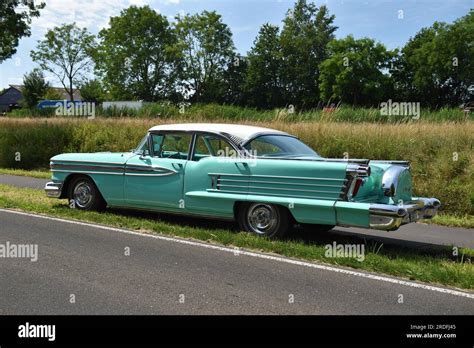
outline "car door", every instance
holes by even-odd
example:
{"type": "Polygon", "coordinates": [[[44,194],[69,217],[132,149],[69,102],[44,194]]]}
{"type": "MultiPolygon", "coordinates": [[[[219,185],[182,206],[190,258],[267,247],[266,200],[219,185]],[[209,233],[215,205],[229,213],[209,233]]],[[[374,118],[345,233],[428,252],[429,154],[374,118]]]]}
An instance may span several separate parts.
{"type": "Polygon", "coordinates": [[[196,135],[192,156],[187,164],[184,186],[186,208],[189,212],[199,214],[232,218],[234,213],[233,210],[235,200],[245,200],[248,192],[248,179],[251,174],[252,160],[239,158],[237,150],[226,140],[219,135],[202,133],[196,135]]]}
{"type": "Polygon", "coordinates": [[[155,208],[164,210],[177,211],[185,208],[184,204],[183,191],[184,178],[192,136],[191,134],[182,132],[167,132],[165,133],[151,133],[141,155],[136,155],[127,162],[125,166],[124,194],[127,205],[148,208],[155,208]]]}

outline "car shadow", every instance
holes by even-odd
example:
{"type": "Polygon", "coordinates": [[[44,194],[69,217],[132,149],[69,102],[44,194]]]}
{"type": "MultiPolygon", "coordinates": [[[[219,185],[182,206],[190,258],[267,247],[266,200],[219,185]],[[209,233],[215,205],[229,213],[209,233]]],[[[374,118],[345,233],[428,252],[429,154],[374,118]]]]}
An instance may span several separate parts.
{"type": "Polygon", "coordinates": [[[349,232],[340,230],[336,227],[328,231],[322,232],[312,232],[297,226],[296,226],[292,232],[286,239],[296,242],[300,242],[306,244],[311,244],[324,245],[336,243],[337,244],[364,244],[369,251],[376,252],[379,248],[394,254],[401,252],[406,252],[414,255],[418,255],[448,258],[454,259],[452,246],[400,239],[383,236],[376,236],[353,232],[349,232]]]}
{"type": "MultiPolygon", "coordinates": [[[[324,232],[312,232],[295,225],[282,240],[290,241],[309,245],[322,246],[335,243],[338,244],[361,244],[365,245],[366,250],[376,253],[383,249],[385,254],[389,254],[395,256],[401,253],[408,253],[413,256],[426,256],[439,257],[457,260],[459,259],[453,255],[453,250],[451,246],[405,240],[381,236],[375,236],[363,234],[355,232],[349,232],[340,230],[336,227],[331,230],[324,232]]],[[[119,216],[123,216],[148,219],[187,227],[199,228],[213,230],[228,230],[237,233],[241,231],[236,222],[185,216],[173,214],[144,211],[122,208],[108,208],[107,212],[119,216]]],[[[59,204],[54,207],[68,209],[65,205],[59,204]]]]}
{"type": "MultiPolygon", "coordinates": [[[[315,245],[319,246],[336,243],[337,244],[363,244],[368,251],[377,252],[382,249],[386,252],[394,255],[401,252],[406,252],[414,255],[439,257],[456,259],[452,254],[452,248],[451,246],[397,239],[384,236],[375,236],[362,234],[355,232],[349,232],[340,230],[336,227],[331,230],[324,232],[312,232],[296,225],[286,236],[283,240],[293,241],[307,245],[315,245]]],[[[238,224],[234,222],[185,216],[181,215],[124,209],[111,208],[107,211],[114,214],[160,221],[176,225],[214,230],[218,230],[222,229],[236,232],[240,232],[238,224]]]]}
{"type": "Polygon", "coordinates": [[[179,215],[177,214],[153,212],[129,209],[121,208],[108,208],[107,212],[119,215],[125,215],[131,217],[137,217],[151,220],[155,220],[177,225],[215,230],[224,229],[226,230],[239,231],[237,224],[230,221],[203,218],[179,215]]]}

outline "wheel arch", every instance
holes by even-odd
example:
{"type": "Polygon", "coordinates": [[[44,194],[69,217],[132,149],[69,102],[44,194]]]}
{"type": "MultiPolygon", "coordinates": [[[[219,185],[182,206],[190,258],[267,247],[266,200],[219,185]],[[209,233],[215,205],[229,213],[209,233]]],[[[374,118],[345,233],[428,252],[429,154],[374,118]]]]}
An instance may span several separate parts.
{"type": "Polygon", "coordinates": [[[85,173],[72,173],[68,175],[64,181],[60,198],[64,198],[64,199],[68,198],[69,187],[71,182],[76,178],[81,177],[86,177],[90,179],[92,181],[100,195],[102,199],[106,202],[107,202],[99,187],[93,177],[85,173]]]}

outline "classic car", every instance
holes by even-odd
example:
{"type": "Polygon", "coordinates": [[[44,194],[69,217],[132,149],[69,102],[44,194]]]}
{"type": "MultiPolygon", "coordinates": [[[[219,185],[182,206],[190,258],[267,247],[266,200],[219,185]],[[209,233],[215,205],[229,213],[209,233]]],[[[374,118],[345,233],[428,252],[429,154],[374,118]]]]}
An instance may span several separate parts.
{"type": "Polygon", "coordinates": [[[337,226],[350,226],[389,231],[396,230],[401,225],[435,216],[441,202],[435,198],[413,197],[409,162],[359,159],[334,159],[324,158],[293,135],[267,128],[242,125],[197,123],[162,125],[151,128],[134,151],[119,153],[77,153],[61,154],[51,158],[52,181],[46,184],[45,191],[49,197],[68,198],[71,207],[84,210],[102,210],[108,207],[123,207],[238,221],[240,229],[270,238],[281,236],[294,225],[301,225],[313,231],[325,231],[337,226]]]}

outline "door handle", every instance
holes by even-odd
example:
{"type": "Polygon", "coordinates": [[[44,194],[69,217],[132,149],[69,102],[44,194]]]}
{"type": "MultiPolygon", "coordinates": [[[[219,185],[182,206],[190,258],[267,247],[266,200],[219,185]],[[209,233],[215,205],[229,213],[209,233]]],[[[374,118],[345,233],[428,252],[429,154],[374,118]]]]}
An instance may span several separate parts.
{"type": "Polygon", "coordinates": [[[183,168],[183,164],[181,163],[173,163],[172,165],[175,169],[180,170],[183,168]]]}
{"type": "Polygon", "coordinates": [[[248,166],[248,163],[246,162],[236,162],[235,164],[238,168],[239,166],[239,165],[244,167],[245,168],[249,167],[248,166]]]}

